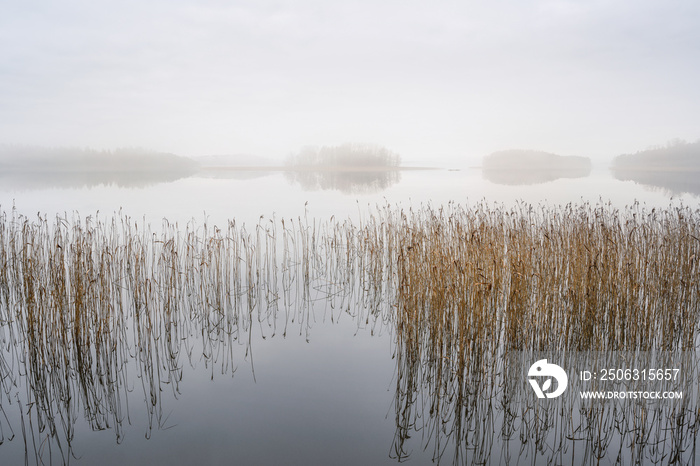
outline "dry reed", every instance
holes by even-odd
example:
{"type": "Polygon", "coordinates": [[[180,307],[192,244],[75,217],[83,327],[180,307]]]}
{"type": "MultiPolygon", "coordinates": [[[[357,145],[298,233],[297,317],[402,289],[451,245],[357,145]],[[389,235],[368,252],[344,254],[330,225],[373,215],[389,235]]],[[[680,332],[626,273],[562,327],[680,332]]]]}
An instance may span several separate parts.
{"type": "MultiPolygon", "coordinates": [[[[264,335],[286,334],[293,326],[308,337],[315,318],[311,305],[320,299],[329,302],[331,320],[349,314],[359,327],[389,327],[395,338],[397,361],[397,457],[404,456],[403,441],[422,419],[429,419],[427,438],[434,439],[436,460],[445,452],[440,440],[484,450],[476,458],[487,458],[493,436],[484,426],[495,404],[500,403],[504,435],[515,436],[514,419],[536,423],[529,413],[510,409],[509,390],[498,383],[504,373],[521,369],[502,362],[521,351],[698,351],[700,314],[700,213],[683,206],[648,210],[636,204],[621,211],[609,205],[531,206],[523,203],[510,209],[482,204],[469,208],[453,204],[438,208],[403,209],[389,206],[379,208],[359,222],[262,219],[251,231],[231,221],[224,227],[188,223],[184,228],[165,221],[157,231],[120,213],[108,220],[92,217],[26,218],[13,211],[0,217],[0,321],[3,349],[0,355],[1,384],[6,400],[19,400],[16,389],[26,384],[28,412],[20,415],[34,430],[58,441],[25,440],[41,457],[52,444],[67,461],[76,420],[81,412],[94,429],[113,428],[119,441],[126,409],[127,365],[135,363],[152,427],[161,423],[160,391],[167,385],[177,392],[184,361],[194,365],[202,357],[209,368],[233,373],[233,342],[249,345],[254,332],[264,335]]],[[[548,421],[532,432],[544,432],[548,421]]]]}

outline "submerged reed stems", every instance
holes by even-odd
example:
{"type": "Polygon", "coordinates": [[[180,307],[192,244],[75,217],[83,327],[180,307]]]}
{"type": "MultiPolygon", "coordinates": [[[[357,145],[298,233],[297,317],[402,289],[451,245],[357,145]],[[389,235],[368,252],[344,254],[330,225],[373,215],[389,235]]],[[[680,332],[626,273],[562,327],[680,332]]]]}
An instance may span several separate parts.
{"type": "Polygon", "coordinates": [[[137,370],[152,423],[160,422],[160,391],[168,384],[176,393],[184,360],[192,364],[200,360],[225,372],[234,370],[232,343],[250,343],[253,334],[286,334],[294,324],[307,336],[316,317],[311,311],[313,302],[326,300],[334,320],[347,313],[359,326],[388,325],[394,334],[398,364],[397,389],[403,404],[397,411],[397,426],[407,430],[414,420],[415,393],[426,383],[431,387],[430,414],[448,416],[455,422],[472,422],[461,400],[474,399],[475,393],[494,393],[479,382],[493,380],[499,360],[516,351],[696,351],[700,342],[700,212],[680,205],[648,210],[636,204],[621,211],[608,205],[531,206],[523,203],[509,208],[481,204],[471,208],[450,204],[440,208],[403,209],[391,206],[379,207],[359,223],[338,220],[262,219],[251,231],[232,220],[223,227],[190,223],[183,227],[165,221],[157,231],[120,213],[105,221],[97,217],[28,218],[13,212],[0,214],[0,324],[3,349],[0,353],[1,387],[7,400],[25,383],[37,429],[55,437],[59,431],[67,441],[57,445],[66,459],[75,419],[81,412],[94,429],[114,428],[119,440],[121,424],[126,417],[127,370],[137,370]]]}

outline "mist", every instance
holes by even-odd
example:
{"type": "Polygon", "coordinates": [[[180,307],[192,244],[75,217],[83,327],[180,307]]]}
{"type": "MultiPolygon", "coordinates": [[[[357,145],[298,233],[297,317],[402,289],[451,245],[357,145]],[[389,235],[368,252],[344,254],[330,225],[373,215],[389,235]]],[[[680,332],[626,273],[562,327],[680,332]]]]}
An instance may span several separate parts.
{"type": "Polygon", "coordinates": [[[684,143],[700,138],[700,3],[696,1],[453,0],[419,1],[133,0],[114,2],[4,0],[0,9],[0,348],[0,458],[6,464],[179,464],[206,463],[299,464],[492,463],[501,462],[573,464],[696,461],[699,430],[700,291],[700,143],[684,143]],[[582,377],[604,368],[611,378],[582,377]],[[595,399],[599,389],[618,396],[595,399]]]}
{"type": "Polygon", "coordinates": [[[505,185],[527,185],[538,184],[565,178],[585,178],[591,174],[591,162],[589,158],[578,156],[562,156],[541,151],[527,150],[506,150],[495,152],[484,158],[482,169],[483,177],[493,183],[505,185]]]}
{"type": "Polygon", "coordinates": [[[699,4],[687,0],[669,5],[655,2],[498,1],[489,3],[440,1],[436,3],[358,2],[347,4],[307,1],[284,4],[273,2],[167,2],[160,1],[87,4],[80,2],[5,2],[0,23],[2,43],[14,45],[0,48],[0,143],[89,147],[101,150],[135,146],[182,155],[243,154],[280,160],[308,145],[336,145],[348,141],[368,141],[400,154],[407,165],[473,166],[491,152],[516,147],[537,149],[559,154],[589,157],[596,163],[676,137],[693,140],[697,139],[700,67],[697,57],[699,4]]]}
{"type": "Polygon", "coordinates": [[[642,185],[661,190],[671,195],[680,195],[686,193],[700,195],[700,140],[692,144],[682,140],[673,140],[662,146],[658,146],[630,154],[623,154],[615,157],[611,168],[614,178],[623,181],[632,181],[642,185]]]}

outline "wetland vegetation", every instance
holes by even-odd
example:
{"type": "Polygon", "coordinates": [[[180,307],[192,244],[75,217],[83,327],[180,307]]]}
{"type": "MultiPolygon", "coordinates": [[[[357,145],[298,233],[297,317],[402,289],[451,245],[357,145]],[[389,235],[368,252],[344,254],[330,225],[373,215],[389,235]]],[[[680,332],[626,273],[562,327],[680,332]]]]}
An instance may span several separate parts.
{"type": "Polygon", "coordinates": [[[199,357],[212,372],[235,373],[234,348],[242,346],[249,356],[253,334],[279,339],[294,331],[310,339],[320,302],[334,320],[350,317],[362,328],[390,333],[396,366],[394,406],[396,429],[391,456],[399,461],[410,457],[407,440],[418,435],[436,462],[479,463],[518,459],[534,463],[587,462],[604,457],[627,465],[642,462],[686,462],[693,459],[700,422],[696,383],[700,322],[700,211],[680,205],[648,210],[636,204],[620,211],[609,205],[534,206],[522,203],[513,208],[484,204],[468,207],[452,204],[439,208],[378,207],[357,222],[303,218],[262,220],[256,225],[178,225],[165,221],[156,228],[118,213],[110,218],[69,216],[27,218],[11,210],[0,217],[0,301],[2,396],[0,427],[3,441],[25,442],[29,460],[70,462],[75,423],[82,417],[95,430],[111,430],[119,443],[135,409],[148,413],[147,437],[164,426],[163,390],[178,394],[180,381],[199,357]],[[537,354],[557,354],[572,367],[580,367],[587,354],[681,355],[686,398],[658,404],[618,401],[584,402],[572,396],[542,404],[523,388],[527,368],[537,354]],[[142,408],[135,408],[132,392],[141,393],[142,408]]]}

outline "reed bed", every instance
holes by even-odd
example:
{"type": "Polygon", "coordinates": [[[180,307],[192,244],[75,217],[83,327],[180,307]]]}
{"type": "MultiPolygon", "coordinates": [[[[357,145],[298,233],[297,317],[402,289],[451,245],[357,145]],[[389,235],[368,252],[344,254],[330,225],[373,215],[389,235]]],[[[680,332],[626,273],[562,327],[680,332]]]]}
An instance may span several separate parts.
{"type": "Polygon", "coordinates": [[[248,359],[253,331],[273,337],[281,320],[286,333],[288,323],[304,320],[304,301],[309,299],[308,265],[309,247],[305,233],[297,230],[299,222],[287,223],[278,239],[274,223],[257,225],[250,232],[231,221],[224,230],[204,224],[201,228],[191,222],[182,229],[164,220],[157,234],[146,225],[121,214],[105,221],[98,218],[58,217],[52,223],[45,217],[27,218],[14,213],[0,217],[0,361],[3,412],[16,403],[21,426],[0,421],[1,441],[21,433],[28,448],[39,458],[70,460],[75,421],[81,417],[95,430],[113,429],[119,443],[123,437],[123,424],[130,419],[127,393],[136,380],[140,381],[148,424],[147,435],[163,421],[162,390],[178,393],[184,365],[202,364],[214,371],[232,374],[240,361],[233,361],[236,343],[247,350],[241,360],[248,359]],[[300,311],[296,314],[288,312],[283,319],[277,317],[279,300],[300,311]],[[276,255],[276,241],[295,246],[286,250],[280,262],[276,255]]]}
{"type": "MultiPolygon", "coordinates": [[[[403,440],[427,419],[426,438],[435,441],[435,458],[441,458],[445,444],[489,450],[484,422],[493,408],[510,393],[501,382],[504,373],[521,369],[508,358],[523,351],[698,351],[700,314],[700,212],[684,206],[648,210],[637,204],[621,210],[598,203],[553,207],[519,204],[512,208],[483,204],[470,207],[451,204],[438,208],[378,207],[359,221],[262,218],[250,229],[231,220],[226,226],[164,223],[156,230],[119,212],[111,218],[69,216],[27,218],[14,211],[0,215],[0,323],[3,412],[22,397],[31,410],[20,410],[23,436],[40,458],[51,447],[68,460],[75,421],[81,414],[94,429],[113,429],[120,441],[122,423],[128,418],[127,377],[139,376],[151,428],[161,423],[160,391],[167,387],[177,393],[184,365],[203,363],[226,374],[235,371],[234,342],[243,346],[250,359],[252,335],[283,336],[293,329],[309,337],[315,318],[314,303],[324,303],[329,319],[353,318],[359,328],[391,328],[397,361],[397,422],[396,457],[404,457],[403,440]],[[25,432],[38,432],[37,440],[25,432]]],[[[499,406],[503,435],[514,436],[513,419],[528,419],[530,411],[511,410],[502,401],[499,406]]],[[[13,437],[13,426],[4,426],[2,436],[13,437]]]]}
{"type": "Polygon", "coordinates": [[[698,212],[683,207],[646,211],[637,205],[621,212],[609,206],[583,205],[551,208],[522,205],[510,210],[482,205],[472,209],[455,206],[437,210],[426,208],[409,212],[387,210],[374,222],[383,226],[382,232],[364,236],[371,255],[377,250],[390,249],[388,257],[397,264],[389,273],[396,281],[397,328],[406,329],[406,333],[429,331],[428,340],[436,346],[458,343],[476,345],[485,350],[505,349],[638,350],[684,350],[697,348],[698,343],[700,230],[698,212]]]}
{"type": "Polygon", "coordinates": [[[431,446],[436,463],[447,454],[456,464],[506,462],[515,459],[507,441],[515,438],[517,459],[535,464],[594,463],[606,458],[619,464],[680,463],[692,460],[700,421],[696,391],[700,277],[697,261],[700,253],[700,225],[698,212],[682,207],[647,211],[636,204],[621,212],[607,205],[584,205],[553,208],[520,205],[510,210],[482,205],[469,209],[452,205],[437,210],[426,208],[405,211],[385,209],[364,230],[382,232],[365,235],[365,249],[375,263],[381,260],[373,251],[389,249],[385,264],[396,290],[392,295],[397,360],[395,408],[397,429],[393,452],[398,459],[406,459],[405,441],[420,430],[426,447],[431,446]],[[638,364],[650,354],[686,354],[686,401],[659,406],[631,402],[585,405],[573,396],[564,403],[538,404],[522,386],[535,353],[554,353],[569,370],[579,366],[593,354],[628,354],[628,362],[638,364]],[[576,457],[569,447],[575,438],[585,443],[576,457]],[[634,445],[633,455],[621,446],[634,445]]]}

